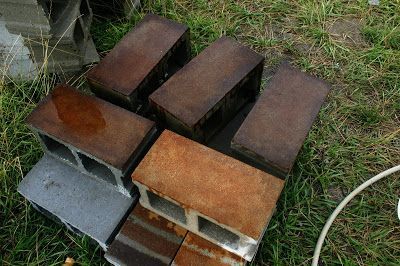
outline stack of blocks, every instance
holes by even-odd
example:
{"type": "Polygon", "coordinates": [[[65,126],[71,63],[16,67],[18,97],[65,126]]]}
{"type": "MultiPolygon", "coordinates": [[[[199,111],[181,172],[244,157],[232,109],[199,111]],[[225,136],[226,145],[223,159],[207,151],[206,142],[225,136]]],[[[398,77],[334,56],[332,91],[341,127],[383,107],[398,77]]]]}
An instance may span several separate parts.
{"type": "Polygon", "coordinates": [[[59,85],[38,106],[26,120],[44,147],[46,154],[20,184],[19,191],[40,211],[62,222],[70,229],[91,236],[106,250],[105,257],[113,265],[242,265],[253,259],[275,209],[287,176],[329,90],[327,83],[303,73],[286,64],[281,65],[262,95],[258,97],[263,67],[263,57],[246,47],[227,37],[220,38],[189,62],[190,54],[189,30],[185,25],[149,14],[86,76],[93,92],[102,99],[85,95],[66,85],[59,85]]]}
{"type": "Polygon", "coordinates": [[[16,1],[10,0],[0,0],[0,7],[2,11],[6,27],[11,34],[17,35],[21,34],[24,40],[24,46],[28,48],[30,55],[37,68],[41,68],[42,65],[46,65],[49,72],[63,72],[76,71],[80,70],[83,65],[90,64],[99,60],[94,44],[90,35],[90,27],[93,16],[88,0],[20,0],[16,1]]]}

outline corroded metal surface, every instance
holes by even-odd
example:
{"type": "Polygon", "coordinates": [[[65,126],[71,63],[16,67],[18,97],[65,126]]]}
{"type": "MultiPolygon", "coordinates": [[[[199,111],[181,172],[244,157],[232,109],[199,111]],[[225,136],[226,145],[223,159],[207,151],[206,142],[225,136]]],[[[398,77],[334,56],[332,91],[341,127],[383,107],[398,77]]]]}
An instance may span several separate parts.
{"type": "Polygon", "coordinates": [[[325,82],[304,73],[292,67],[288,64],[284,63],[279,68],[274,76],[250,113],[240,128],[232,141],[232,147],[241,153],[278,171],[284,176],[290,171],[295,161],[297,155],[329,91],[330,86],[325,82]]]}
{"type": "Polygon", "coordinates": [[[222,37],[212,44],[201,53],[182,68],[149,97],[151,104],[159,107],[189,127],[193,127],[197,123],[238,84],[252,71],[258,66],[263,63],[264,58],[260,55],[250,49],[227,37],[222,37]]]}
{"type": "Polygon", "coordinates": [[[211,149],[207,147],[169,131],[165,130],[141,162],[132,175],[133,180],[150,188],[150,190],[162,196],[164,195],[174,200],[187,210],[193,209],[210,218],[256,240],[260,238],[272,214],[284,184],[282,180],[211,149]]]}
{"type": "Polygon", "coordinates": [[[145,18],[132,29],[112,50],[104,59],[87,74],[88,79],[93,85],[115,91],[122,95],[127,96],[131,95],[148,76],[151,72],[168,53],[184,34],[188,32],[188,27],[184,25],[149,13],[145,18]]]}
{"type": "Polygon", "coordinates": [[[137,204],[132,212],[122,227],[115,239],[110,246],[105,256],[110,262],[118,262],[119,265],[169,265],[172,261],[181,245],[186,235],[187,231],[181,227],[150,211],[137,204]]]}
{"type": "Polygon", "coordinates": [[[57,86],[47,97],[43,99],[27,118],[27,122],[32,128],[45,133],[88,153],[118,169],[123,170],[130,163],[130,159],[136,150],[154,126],[154,122],[111,104],[95,97],[83,94],[67,84],[62,84],[57,86]]]}
{"type": "Polygon", "coordinates": [[[195,266],[199,265],[218,266],[234,266],[245,265],[246,261],[238,256],[229,252],[218,246],[190,232],[188,232],[183,243],[175,257],[175,258],[171,265],[176,266],[195,266]]]}

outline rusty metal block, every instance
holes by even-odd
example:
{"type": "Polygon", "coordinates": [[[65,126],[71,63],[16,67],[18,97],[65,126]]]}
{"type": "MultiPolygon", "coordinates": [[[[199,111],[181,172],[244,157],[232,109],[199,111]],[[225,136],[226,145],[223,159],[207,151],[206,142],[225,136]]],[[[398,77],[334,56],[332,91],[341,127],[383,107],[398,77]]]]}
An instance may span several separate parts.
{"type": "Polygon", "coordinates": [[[276,175],[284,177],[289,173],[294,163],[298,153],[329,91],[330,86],[325,82],[304,73],[292,67],[288,64],[284,62],[279,68],[274,76],[250,113],[236,134],[232,141],[232,148],[240,154],[269,169],[276,175]]]}
{"type": "Polygon", "coordinates": [[[105,254],[105,258],[114,265],[170,265],[182,243],[187,233],[187,230],[146,209],[137,204],[112,243],[105,254]]]}
{"type": "Polygon", "coordinates": [[[129,176],[132,170],[138,163],[153,141],[157,131],[154,123],[133,113],[92,96],[86,95],[65,84],[59,85],[43,100],[39,104],[27,118],[27,123],[37,135],[46,152],[88,175],[93,176],[115,186],[123,193],[128,195],[133,186],[129,176]]]}
{"type": "Polygon", "coordinates": [[[139,24],[122,39],[104,59],[87,74],[87,79],[91,85],[92,91],[98,96],[119,105],[134,111],[142,104],[147,102],[148,95],[152,93],[164,80],[174,73],[190,59],[189,28],[185,25],[151,14],[147,14],[139,24]]]}
{"type": "Polygon", "coordinates": [[[171,265],[174,266],[193,266],[202,265],[225,266],[237,266],[246,265],[246,261],[240,257],[227,251],[216,245],[190,232],[188,232],[183,243],[175,257],[175,258],[171,265]]]}
{"type": "Polygon", "coordinates": [[[250,261],[253,257],[267,225],[272,215],[284,184],[282,180],[184,137],[167,130],[165,130],[158,139],[132,174],[133,181],[138,187],[141,195],[140,202],[143,206],[151,210],[198,235],[250,261]]]}
{"type": "Polygon", "coordinates": [[[204,143],[227,122],[231,119],[238,110],[247,102],[255,97],[259,91],[264,58],[250,49],[227,37],[222,37],[212,44],[179,71],[150,96],[149,100],[159,119],[169,128],[187,137],[204,143]]]}

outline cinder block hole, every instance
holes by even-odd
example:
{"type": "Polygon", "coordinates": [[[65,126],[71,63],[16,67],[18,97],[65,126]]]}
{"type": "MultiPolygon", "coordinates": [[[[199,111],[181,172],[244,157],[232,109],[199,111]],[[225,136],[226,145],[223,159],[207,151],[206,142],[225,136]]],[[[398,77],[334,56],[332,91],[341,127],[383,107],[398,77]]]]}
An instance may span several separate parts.
{"type": "Polygon", "coordinates": [[[150,205],[155,209],[167,215],[184,224],[186,224],[186,218],[184,209],[176,204],[165,199],[149,191],[147,191],[147,195],[149,199],[150,205]]]}
{"type": "Polygon", "coordinates": [[[198,221],[199,231],[209,237],[234,249],[237,249],[239,244],[240,238],[239,236],[206,219],[202,217],[198,216],[198,221]]]}
{"type": "Polygon", "coordinates": [[[83,51],[84,47],[84,41],[85,37],[81,22],[79,19],[78,19],[75,24],[75,26],[73,36],[75,42],[80,50],[83,51]]]}
{"type": "Polygon", "coordinates": [[[41,3],[45,12],[46,16],[50,19],[51,23],[57,23],[57,22],[61,17],[63,15],[67,5],[69,1],[60,1],[44,0],[40,0],[41,3]]]}
{"type": "Polygon", "coordinates": [[[89,18],[90,20],[90,8],[87,0],[82,0],[80,7],[80,12],[85,25],[86,26],[88,26],[89,18]]]}
{"type": "Polygon", "coordinates": [[[78,154],[78,155],[81,160],[83,165],[87,172],[94,175],[95,176],[115,185],[116,185],[116,181],[114,175],[110,169],[106,166],[87,156],[83,154],[79,153],[78,154]]]}
{"type": "Polygon", "coordinates": [[[45,135],[41,134],[39,134],[39,135],[47,149],[52,153],[65,160],[77,165],[77,162],[71,150],[63,144],[45,135]]]}
{"type": "Polygon", "coordinates": [[[212,134],[220,125],[223,119],[223,109],[224,107],[222,106],[211,115],[205,122],[202,127],[202,131],[206,133],[205,134],[209,133],[212,134]]]}

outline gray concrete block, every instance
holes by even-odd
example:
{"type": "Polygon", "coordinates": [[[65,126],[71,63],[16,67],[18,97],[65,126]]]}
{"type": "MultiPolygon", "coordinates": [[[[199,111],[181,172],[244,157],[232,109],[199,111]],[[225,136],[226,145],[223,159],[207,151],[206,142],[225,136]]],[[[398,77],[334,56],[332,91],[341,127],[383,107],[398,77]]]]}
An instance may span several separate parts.
{"type": "Polygon", "coordinates": [[[120,227],[136,202],[138,198],[137,192],[133,197],[128,197],[114,190],[95,179],[87,176],[67,165],[45,154],[42,159],[38,162],[19,184],[18,191],[21,194],[29,201],[33,203],[35,208],[48,215],[50,214],[64,224],[73,231],[87,235],[96,241],[102,248],[106,250],[108,245],[118,231],[120,227]]]}
{"type": "Polygon", "coordinates": [[[7,30],[3,17],[0,17],[0,78],[7,77],[12,78],[33,79],[37,74],[36,65],[30,57],[30,53],[28,48],[24,44],[22,35],[12,34],[7,30]]]}
{"type": "Polygon", "coordinates": [[[43,6],[35,0],[27,0],[25,1],[0,1],[0,9],[5,19],[7,28],[11,33],[20,34],[23,36],[37,36],[45,38],[52,37],[50,32],[51,28],[50,23],[48,17],[45,12],[43,6]]]}
{"type": "Polygon", "coordinates": [[[99,62],[100,60],[100,58],[98,54],[94,43],[92,39],[90,38],[88,41],[85,53],[83,60],[83,65],[87,65],[92,63],[99,62]]]}

